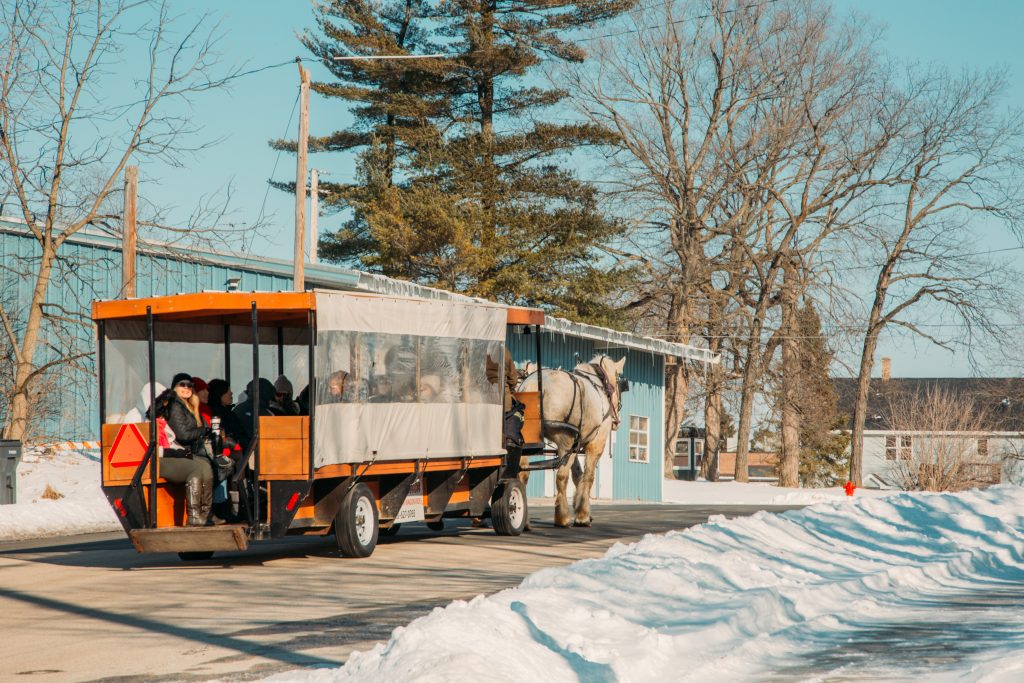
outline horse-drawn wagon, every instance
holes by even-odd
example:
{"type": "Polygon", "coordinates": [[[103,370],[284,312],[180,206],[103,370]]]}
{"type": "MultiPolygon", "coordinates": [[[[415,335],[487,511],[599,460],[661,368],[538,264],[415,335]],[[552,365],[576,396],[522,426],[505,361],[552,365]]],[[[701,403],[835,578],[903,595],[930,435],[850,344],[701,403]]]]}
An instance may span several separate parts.
{"type": "MultiPolygon", "coordinates": [[[[139,552],[177,552],[185,559],[207,558],[217,551],[246,549],[250,541],[294,535],[335,535],[341,555],[360,558],[372,554],[380,533],[389,533],[404,521],[424,521],[436,528],[445,517],[490,515],[496,533],[517,536],[528,523],[526,492],[517,477],[520,454],[505,451],[502,373],[508,325],[538,333],[544,319],[542,311],[474,301],[440,301],[318,290],[292,293],[217,292],[95,302],[92,316],[97,325],[103,491],[139,552]],[[245,385],[259,397],[261,376],[283,374],[308,384],[307,414],[290,416],[252,414],[250,444],[233,476],[239,492],[239,524],[187,527],[184,487],[161,476],[161,449],[157,421],[148,419],[159,381],[181,371],[245,385]]],[[[539,389],[517,396],[527,407],[523,430],[528,452],[543,452],[539,389]]]]}

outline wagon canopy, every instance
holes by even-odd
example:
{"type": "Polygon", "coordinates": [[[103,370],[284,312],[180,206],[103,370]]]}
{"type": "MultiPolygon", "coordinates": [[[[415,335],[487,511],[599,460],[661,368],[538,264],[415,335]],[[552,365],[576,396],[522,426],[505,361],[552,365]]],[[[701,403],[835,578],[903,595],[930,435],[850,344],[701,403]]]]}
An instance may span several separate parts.
{"type": "Polygon", "coordinates": [[[400,459],[501,454],[502,390],[501,382],[507,315],[505,306],[483,302],[414,299],[319,290],[315,291],[317,316],[316,387],[314,466],[400,459]]]}

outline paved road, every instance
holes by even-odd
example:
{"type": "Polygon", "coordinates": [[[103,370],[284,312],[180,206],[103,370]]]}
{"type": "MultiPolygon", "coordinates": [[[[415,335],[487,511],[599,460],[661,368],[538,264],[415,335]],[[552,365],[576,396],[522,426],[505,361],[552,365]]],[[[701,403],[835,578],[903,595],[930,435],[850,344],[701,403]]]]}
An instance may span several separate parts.
{"type": "Polygon", "coordinates": [[[0,544],[0,681],[74,681],[247,680],[298,667],[338,667],[353,652],[387,639],[394,628],[449,602],[512,587],[532,571],[600,555],[613,543],[699,524],[713,514],[748,515],[757,509],[654,505],[595,505],[595,526],[590,529],[554,529],[551,508],[532,508],[534,532],[518,537],[498,537],[489,530],[471,528],[461,521],[438,534],[418,524],[406,525],[396,537],[382,540],[371,559],[351,560],[338,557],[332,537],[285,539],[254,544],[247,553],[224,553],[207,562],[183,563],[171,554],[138,555],[121,533],[33,543],[0,544]]]}

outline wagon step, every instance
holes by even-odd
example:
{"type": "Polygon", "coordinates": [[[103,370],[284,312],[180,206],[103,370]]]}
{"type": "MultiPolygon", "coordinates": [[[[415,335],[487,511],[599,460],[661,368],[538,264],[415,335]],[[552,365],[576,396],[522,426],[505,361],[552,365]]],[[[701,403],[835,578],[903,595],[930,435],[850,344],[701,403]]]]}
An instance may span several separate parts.
{"type": "Polygon", "coordinates": [[[129,532],[129,536],[137,552],[191,552],[247,550],[248,540],[245,525],[222,525],[209,527],[178,527],[151,529],[136,529],[129,532]]]}

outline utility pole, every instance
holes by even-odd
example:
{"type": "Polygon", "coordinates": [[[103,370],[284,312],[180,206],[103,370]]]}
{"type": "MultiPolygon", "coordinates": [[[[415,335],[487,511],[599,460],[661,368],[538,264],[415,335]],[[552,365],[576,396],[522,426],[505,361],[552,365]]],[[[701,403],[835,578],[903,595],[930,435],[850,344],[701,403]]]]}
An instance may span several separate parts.
{"type": "Polygon", "coordinates": [[[304,291],[305,208],[309,117],[309,94],[310,76],[309,71],[305,69],[299,63],[300,85],[300,109],[299,126],[297,142],[297,158],[295,192],[295,231],[293,277],[293,286],[296,291],[304,291]]]}
{"type": "Polygon", "coordinates": [[[122,297],[127,298],[136,298],[136,253],[138,166],[127,166],[125,169],[123,217],[122,254],[122,297]]]}
{"type": "Polygon", "coordinates": [[[318,175],[316,168],[310,170],[310,233],[309,260],[311,264],[316,264],[318,260],[318,175]]]}

